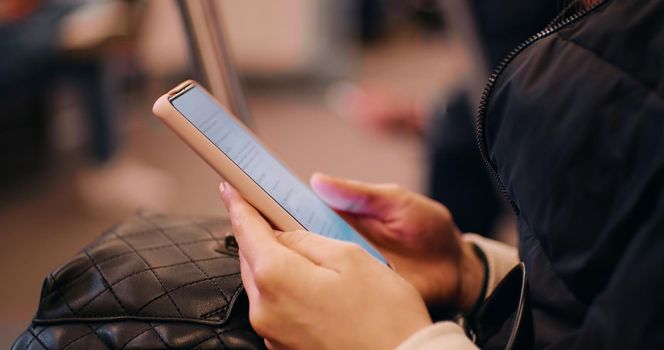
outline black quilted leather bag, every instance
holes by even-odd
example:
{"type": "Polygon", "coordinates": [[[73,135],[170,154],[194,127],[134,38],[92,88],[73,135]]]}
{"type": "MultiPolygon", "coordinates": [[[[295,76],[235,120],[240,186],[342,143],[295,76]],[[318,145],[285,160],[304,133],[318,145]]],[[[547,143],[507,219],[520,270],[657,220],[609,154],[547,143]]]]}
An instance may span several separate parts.
{"type": "Polygon", "coordinates": [[[15,342],[13,349],[164,349],[168,348],[191,349],[264,349],[263,340],[252,330],[248,320],[248,302],[241,283],[235,242],[230,233],[230,226],[227,220],[213,219],[174,219],[152,214],[139,214],[105,233],[71,260],[45,278],[37,313],[30,326],[15,342]]]}

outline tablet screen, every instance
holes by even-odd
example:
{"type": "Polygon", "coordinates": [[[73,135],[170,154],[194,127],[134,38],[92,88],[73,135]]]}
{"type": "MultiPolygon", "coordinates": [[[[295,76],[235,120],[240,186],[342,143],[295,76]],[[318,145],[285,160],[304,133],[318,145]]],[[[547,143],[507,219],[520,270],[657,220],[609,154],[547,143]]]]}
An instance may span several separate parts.
{"type": "Polygon", "coordinates": [[[332,238],[357,243],[381,262],[386,263],[385,259],[358,233],[294,175],[289,171],[246,131],[234,118],[229,115],[208,95],[196,86],[171,101],[175,108],[195,127],[202,133],[221,151],[225,154],[274,200],[307,230],[332,238]]]}

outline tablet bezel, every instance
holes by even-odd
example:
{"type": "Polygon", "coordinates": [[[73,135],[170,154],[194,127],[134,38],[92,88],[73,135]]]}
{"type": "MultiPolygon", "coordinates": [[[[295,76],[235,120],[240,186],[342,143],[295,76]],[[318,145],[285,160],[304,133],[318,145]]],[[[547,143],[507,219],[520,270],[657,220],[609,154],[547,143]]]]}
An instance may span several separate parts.
{"type": "MultiPolygon", "coordinates": [[[[192,88],[196,87],[216,101],[212,95],[199,84],[192,80],[187,80],[159,98],[153,106],[153,112],[209,165],[223,178],[240,192],[244,198],[278,229],[284,231],[306,230],[302,225],[226,155],[173,106],[172,101],[192,88]]],[[[246,132],[250,134],[259,145],[272,153],[266,145],[232,113],[223,106],[217,102],[218,106],[239,124],[246,132]]]]}

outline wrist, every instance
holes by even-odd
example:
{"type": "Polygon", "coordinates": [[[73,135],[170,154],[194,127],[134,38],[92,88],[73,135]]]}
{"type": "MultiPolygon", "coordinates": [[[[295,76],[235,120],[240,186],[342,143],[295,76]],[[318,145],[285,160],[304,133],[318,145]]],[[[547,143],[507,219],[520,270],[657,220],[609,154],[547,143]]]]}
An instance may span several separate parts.
{"type": "Polygon", "coordinates": [[[459,262],[459,290],[458,294],[459,296],[458,303],[459,311],[465,314],[472,312],[478,302],[484,298],[484,293],[486,289],[486,277],[487,271],[486,264],[476,251],[477,248],[470,242],[463,241],[459,262]]]}

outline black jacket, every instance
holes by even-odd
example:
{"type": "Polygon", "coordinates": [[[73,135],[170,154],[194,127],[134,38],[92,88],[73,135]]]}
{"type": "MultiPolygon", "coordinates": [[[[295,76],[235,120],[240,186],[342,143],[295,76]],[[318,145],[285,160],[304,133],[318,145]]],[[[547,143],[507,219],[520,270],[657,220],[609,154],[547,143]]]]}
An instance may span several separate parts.
{"type": "Polygon", "coordinates": [[[607,0],[593,8],[564,19],[517,48],[497,70],[478,114],[478,143],[488,165],[517,213],[520,232],[520,255],[526,266],[536,349],[664,349],[664,0],[607,0]]]}

